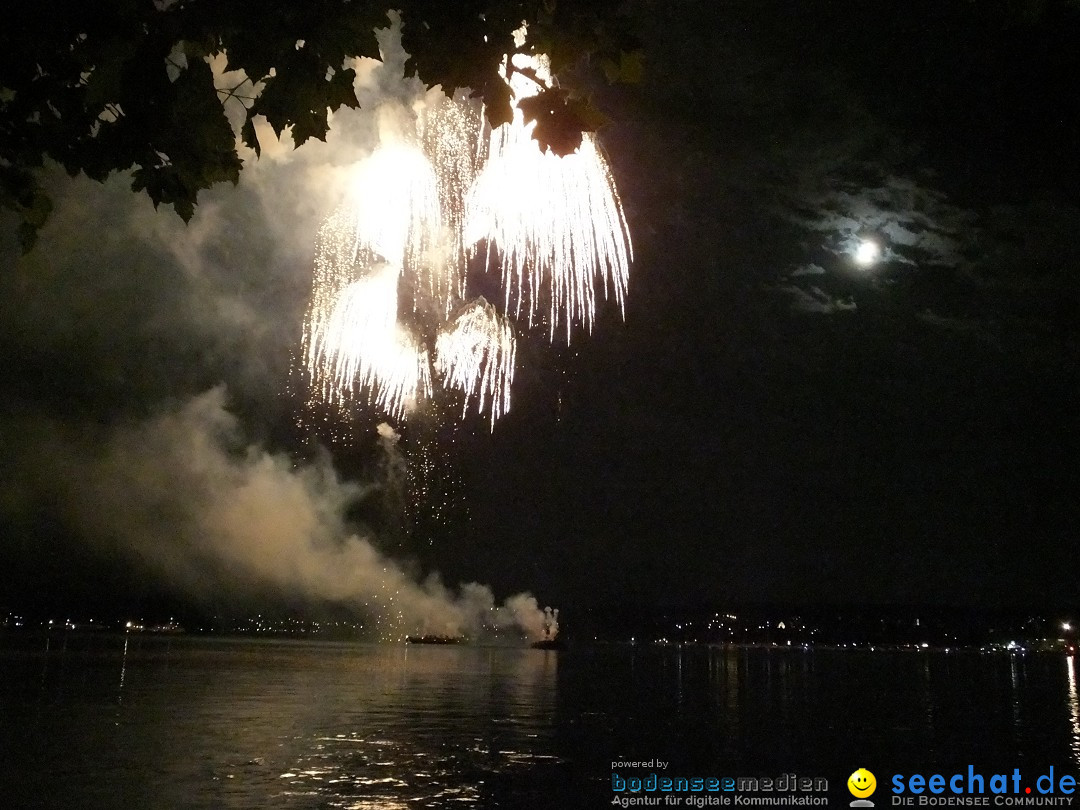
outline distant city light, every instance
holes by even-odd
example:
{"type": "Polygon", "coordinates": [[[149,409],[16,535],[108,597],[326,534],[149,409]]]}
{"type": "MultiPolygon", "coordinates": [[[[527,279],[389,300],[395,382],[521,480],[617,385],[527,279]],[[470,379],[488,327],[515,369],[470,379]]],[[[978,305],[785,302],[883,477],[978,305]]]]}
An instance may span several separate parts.
{"type": "Polygon", "coordinates": [[[860,241],[854,255],[855,262],[862,267],[868,267],[879,261],[881,254],[881,247],[873,240],[865,239],[860,241]]]}
{"type": "Polygon", "coordinates": [[[1067,621],[1061,623],[1062,630],[1067,632],[1072,630],[1072,624],[1067,621]]]}

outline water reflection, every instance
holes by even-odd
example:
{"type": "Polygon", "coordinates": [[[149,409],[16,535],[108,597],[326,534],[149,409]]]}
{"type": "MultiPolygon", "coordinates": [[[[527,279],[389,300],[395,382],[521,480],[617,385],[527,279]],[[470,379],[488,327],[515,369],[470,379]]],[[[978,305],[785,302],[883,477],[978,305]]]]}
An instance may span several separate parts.
{"type": "MultiPolygon", "coordinates": [[[[922,654],[922,689],[920,695],[925,727],[930,732],[929,737],[934,740],[935,718],[934,692],[935,682],[931,673],[930,656],[922,654]]],[[[932,744],[929,753],[936,756],[936,750],[932,744]]]]}
{"type": "Polygon", "coordinates": [[[724,652],[724,664],[726,675],[726,683],[724,707],[727,721],[726,726],[729,731],[729,739],[733,742],[739,738],[739,714],[738,710],[740,702],[739,689],[740,685],[738,652],[734,649],[730,649],[724,652]]]}
{"type": "Polygon", "coordinates": [[[558,758],[550,754],[558,654],[530,649],[419,647],[386,648],[376,682],[360,683],[333,702],[341,714],[330,721],[339,732],[292,740],[297,755],[279,778],[285,796],[318,798],[330,807],[368,808],[423,807],[468,806],[487,802],[500,783],[558,758]]]}
{"type": "Polygon", "coordinates": [[[19,649],[0,649],[0,725],[7,739],[18,740],[5,767],[21,775],[4,807],[64,807],[53,786],[62,784],[86,806],[207,810],[256,807],[393,809],[405,807],[559,808],[583,806],[585,792],[609,797],[612,760],[663,757],[685,773],[715,769],[839,773],[856,761],[908,762],[945,759],[962,752],[973,762],[1024,761],[1080,763],[1080,702],[1075,657],[1062,673],[1059,655],[1000,656],[895,652],[599,645],[553,651],[199,639],[163,640],[132,634],[61,641],[35,638],[19,649]]]}
{"type": "Polygon", "coordinates": [[[1014,732],[1019,738],[1023,730],[1021,715],[1021,684],[1023,672],[1021,657],[1014,653],[1010,657],[1010,677],[1012,688],[1012,699],[1011,703],[1014,732]]]}
{"type": "Polygon", "coordinates": [[[123,691],[126,673],[128,649],[130,639],[129,634],[125,633],[120,672],[118,689],[117,694],[117,703],[122,705],[123,699],[123,691]]]}
{"type": "Polygon", "coordinates": [[[1074,761],[1080,766],[1080,699],[1078,695],[1076,667],[1076,658],[1073,654],[1067,657],[1068,699],[1071,730],[1071,749],[1074,761]]]}

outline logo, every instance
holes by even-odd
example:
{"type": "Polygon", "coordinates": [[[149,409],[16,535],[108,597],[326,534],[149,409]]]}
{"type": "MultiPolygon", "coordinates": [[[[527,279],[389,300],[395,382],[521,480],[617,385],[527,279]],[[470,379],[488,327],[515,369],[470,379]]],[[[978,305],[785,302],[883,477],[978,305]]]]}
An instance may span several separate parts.
{"type": "Polygon", "coordinates": [[[850,807],[874,807],[874,803],[867,799],[875,792],[877,783],[874,774],[863,767],[853,772],[847,781],[848,788],[855,800],[850,803],[850,807]]]}

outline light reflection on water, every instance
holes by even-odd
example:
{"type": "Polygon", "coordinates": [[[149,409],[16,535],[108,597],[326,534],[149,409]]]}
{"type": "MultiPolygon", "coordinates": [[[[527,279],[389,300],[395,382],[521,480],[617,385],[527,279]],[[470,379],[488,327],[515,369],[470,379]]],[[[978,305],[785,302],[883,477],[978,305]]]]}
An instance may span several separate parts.
{"type": "Polygon", "coordinates": [[[25,741],[15,757],[23,772],[13,788],[17,806],[67,807],[76,795],[85,807],[259,807],[392,807],[501,806],[518,779],[562,764],[552,751],[558,656],[553,652],[514,648],[424,647],[178,639],[170,645],[150,637],[89,638],[59,659],[55,641],[43,640],[40,650],[0,650],[0,729],[25,741]]]}
{"type": "Polygon", "coordinates": [[[1076,667],[1076,658],[1073,654],[1067,657],[1068,698],[1071,732],[1071,746],[1074,762],[1080,767],[1080,699],[1078,695],[1076,667]]]}
{"type": "Polygon", "coordinates": [[[821,774],[840,785],[855,761],[884,763],[897,771],[982,763],[1040,766],[1080,764],[1080,710],[1075,659],[1051,655],[1017,657],[958,653],[628,646],[573,647],[565,652],[461,646],[417,647],[128,636],[41,640],[33,649],[0,641],[0,731],[5,741],[19,740],[8,763],[11,776],[0,776],[0,795],[14,797],[13,807],[234,808],[538,808],[594,807],[607,794],[612,760],[663,758],[682,774],[821,774]]]}
{"type": "Polygon", "coordinates": [[[545,762],[557,764],[559,759],[545,753],[551,743],[550,719],[554,705],[557,656],[540,651],[521,649],[414,647],[383,648],[381,690],[365,694],[357,706],[340,706],[342,715],[351,716],[352,731],[292,740],[298,753],[280,776],[284,796],[312,800],[325,807],[395,807],[407,800],[410,807],[474,806],[487,798],[486,786],[496,777],[526,772],[545,762]]]}

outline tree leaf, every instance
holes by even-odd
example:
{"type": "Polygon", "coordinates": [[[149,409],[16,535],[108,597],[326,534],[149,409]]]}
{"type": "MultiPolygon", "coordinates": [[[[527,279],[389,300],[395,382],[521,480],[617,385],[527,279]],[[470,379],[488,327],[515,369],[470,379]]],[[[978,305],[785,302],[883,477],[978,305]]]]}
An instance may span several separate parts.
{"type": "Polygon", "coordinates": [[[581,145],[583,132],[594,130],[604,123],[605,117],[585,100],[571,98],[567,91],[557,88],[550,88],[530,98],[520,100],[517,105],[522,111],[526,122],[535,121],[534,137],[538,142],[542,150],[548,149],[560,156],[569,155],[581,145]]]}
{"type": "Polygon", "coordinates": [[[490,125],[493,129],[503,124],[511,122],[513,118],[513,109],[511,105],[511,91],[509,85],[501,80],[489,82],[485,89],[483,97],[485,108],[485,114],[490,125]]]}
{"type": "Polygon", "coordinates": [[[620,50],[618,60],[605,57],[602,61],[602,68],[609,83],[639,84],[644,76],[644,52],[639,49],[629,52],[620,50]]]}
{"type": "Polygon", "coordinates": [[[241,129],[241,136],[243,143],[254,150],[257,157],[261,157],[261,146],[257,134],[255,130],[253,117],[249,114],[244,123],[241,129]]]}
{"type": "Polygon", "coordinates": [[[295,147],[300,147],[312,137],[324,141],[329,127],[327,116],[325,112],[321,114],[310,112],[305,112],[298,116],[292,127],[292,135],[295,147]]]}
{"type": "MultiPolygon", "coordinates": [[[[256,12],[248,0],[154,3],[143,0],[114,0],[105,4],[72,3],[8,4],[0,53],[0,206],[14,210],[24,225],[23,243],[30,245],[50,212],[33,191],[36,185],[10,179],[22,171],[32,175],[49,157],[70,172],[103,181],[115,172],[133,170],[132,188],[147,193],[156,205],[172,204],[182,218],[191,218],[199,191],[221,181],[237,182],[243,165],[205,57],[224,52],[230,68],[241,70],[256,83],[275,71],[241,123],[241,140],[258,154],[262,153],[253,118],[260,113],[279,136],[290,126],[296,145],[327,136],[328,110],[359,106],[353,87],[355,72],[344,67],[349,56],[380,57],[375,29],[387,27],[385,5],[357,0],[262,0],[256,12]],[[173,52],[185,54],[188,66],[171,83],[163,61],[173,52]]],[[[511,32],[529,20],[528,49],[548,52],[555,71],[582,63],[588,54],[618,80],[628,81],[641,73],[637,45],[621,33],[620,0],[591,0],[575,3],[550,0],[398,0],[409,68],[431,86],[441,85],[448,94],[469,87],[484,101],[488,122],[495,127],[512,119],[511,94],[499,71],[505,56],[516,51],[511,32]]],[[[555,90],[529,102],[537,139],[543,147],[564,155],[580,144],[581,132],[599,127],[604,119],[587,103],[555,90]]]]}

